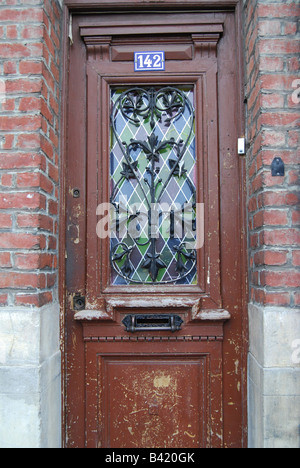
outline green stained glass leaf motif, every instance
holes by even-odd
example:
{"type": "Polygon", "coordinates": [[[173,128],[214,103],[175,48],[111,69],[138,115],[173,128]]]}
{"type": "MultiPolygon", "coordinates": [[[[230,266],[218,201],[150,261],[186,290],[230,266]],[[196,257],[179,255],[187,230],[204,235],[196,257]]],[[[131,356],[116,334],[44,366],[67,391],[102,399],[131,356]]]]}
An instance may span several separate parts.
{"type": "Polygon", "coordinates": [[[170,86],[166,87],[151,87],[111,88],[110,201],[114,209],[114,229],[111,235],[110,257],[111,261],[111,281],[113,285],[148,284],[172,284],[193,285],[197,284],[197,255],[193,245],[196,241],[196,142],[195,133],[194,88],[190,86],[170,86]]]}

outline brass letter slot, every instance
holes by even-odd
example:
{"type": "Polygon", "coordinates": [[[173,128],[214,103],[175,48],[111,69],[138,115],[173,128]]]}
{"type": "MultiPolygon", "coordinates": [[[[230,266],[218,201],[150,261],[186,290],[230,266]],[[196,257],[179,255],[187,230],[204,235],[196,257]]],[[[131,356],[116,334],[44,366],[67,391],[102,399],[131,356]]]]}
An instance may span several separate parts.
{"type": "Polygon", "coordinates": [[[175,315],[129,315],[125,317],[122,323],[126,326],[126,331],[132,333],[144,331],[168,331],[175,332],[181,330],[181,325],[183,324],[183,320],[179,316],[175,315]]]}

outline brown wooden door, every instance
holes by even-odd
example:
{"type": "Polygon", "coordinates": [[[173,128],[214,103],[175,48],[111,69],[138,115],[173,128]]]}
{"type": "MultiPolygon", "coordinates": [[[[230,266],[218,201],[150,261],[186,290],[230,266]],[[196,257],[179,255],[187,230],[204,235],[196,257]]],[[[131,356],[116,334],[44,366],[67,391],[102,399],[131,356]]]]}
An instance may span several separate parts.
{"type": "Polygon", "coordinates": [[[66,175],[66,401],[66,443],[68,447],[130,448],[177,448],[240,447],[244,442],[245,416],[245,364],[243,336],[243,249],[241,211],[241,170],[236,148],[239,128],[238,48],[234,13],[171,13],[116,14],[73,16],[74,43],[70,49],[68,81],[66,175]],[[165,71],[148,70],[158,59],[149,52],[165,52],[165,71]],[[134,52],[146,52],[145,71],[137,72],[134,68],[134,52]],[[108,237],[108,210],[112,212],[108,237]]]}

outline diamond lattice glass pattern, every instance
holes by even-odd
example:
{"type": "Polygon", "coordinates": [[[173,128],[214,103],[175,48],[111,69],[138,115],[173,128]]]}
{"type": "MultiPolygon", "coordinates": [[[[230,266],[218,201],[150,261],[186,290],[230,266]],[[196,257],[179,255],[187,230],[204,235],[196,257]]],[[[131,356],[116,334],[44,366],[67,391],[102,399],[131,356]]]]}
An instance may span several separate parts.
{"type": "Polygon", "coordinates": [[[111,89],[111,146],[110,177],[111,203],[114,207],[114,227],[111,239],[111,280],[113,285],[144,284],[173,284],[192,285],[197,284],[197,256],[190,243],[196,240],[196,157],[195,138],[194,87],[181,86],[181,87],[111,89]]]}

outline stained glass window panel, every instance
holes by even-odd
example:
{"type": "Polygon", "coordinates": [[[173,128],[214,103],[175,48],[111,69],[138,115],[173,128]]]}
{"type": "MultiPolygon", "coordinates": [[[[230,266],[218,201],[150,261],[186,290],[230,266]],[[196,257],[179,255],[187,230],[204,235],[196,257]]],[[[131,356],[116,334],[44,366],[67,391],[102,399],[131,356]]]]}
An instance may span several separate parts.
{"type": "Polygon", "coordinates": [[[111,281],[113,285],[146,284],[175,284],[190,285],[197,284],[197,255],[191,244],[196,241],[196,153],[194,103],[194,88],[190,86],[170,87],[152,88],[137,87],[133,88],[111,89],[111,138],[110,181],[111,201],[114,211],[114,219],[111,237],[111,281]]]}

